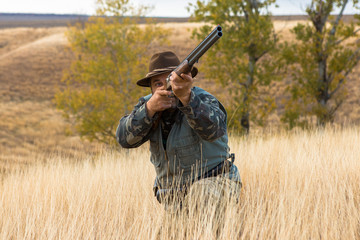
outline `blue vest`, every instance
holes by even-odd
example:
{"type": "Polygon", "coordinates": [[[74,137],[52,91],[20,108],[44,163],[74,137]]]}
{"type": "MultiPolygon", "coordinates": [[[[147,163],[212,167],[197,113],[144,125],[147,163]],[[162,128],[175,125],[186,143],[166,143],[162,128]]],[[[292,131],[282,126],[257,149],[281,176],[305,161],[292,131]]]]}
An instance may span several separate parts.
{"type": "MultiPolygon", "coordinates": [[[[150,159],[155,168],[157,176],[157,180],[161,187],[165,188],[176,187],[173,183],[182,184],[197,178],[210,170],[216,166],[221,162],[229,158],[228,136],[226,134],[212,142],[204,140],[190,127],[184,114],[180,113],[180,118],[175,121],[168,136],[166,144],[166,152],[163,146],[161,128],[160,123],[150,136],[150,149],[151,155],[150,159]]],[[[194,88],[195,94],[203,93],[210,94],[199,88],[194,88]]],[[[226,115],[226,111],[219,101],[219,105],[226,115]]],[[[144,98],[147,100],[152,96],[149,95],[144,98]]]]}

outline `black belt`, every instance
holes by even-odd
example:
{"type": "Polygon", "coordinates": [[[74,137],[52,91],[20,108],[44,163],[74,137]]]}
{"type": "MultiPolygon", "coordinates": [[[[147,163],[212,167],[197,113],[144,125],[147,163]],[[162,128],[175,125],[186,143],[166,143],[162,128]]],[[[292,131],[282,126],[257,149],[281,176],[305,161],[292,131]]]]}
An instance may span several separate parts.
{"type": "Polygon", "coordinates": [[[199,176],[197,180],[199,180],[205,178],[211,177],[215,177],[219,175],[224,173],[228,173],[233,164],[233,162],[226,160],[224,161],[223,161],[212,169],[207,172],[202,176],[199,176]]]}

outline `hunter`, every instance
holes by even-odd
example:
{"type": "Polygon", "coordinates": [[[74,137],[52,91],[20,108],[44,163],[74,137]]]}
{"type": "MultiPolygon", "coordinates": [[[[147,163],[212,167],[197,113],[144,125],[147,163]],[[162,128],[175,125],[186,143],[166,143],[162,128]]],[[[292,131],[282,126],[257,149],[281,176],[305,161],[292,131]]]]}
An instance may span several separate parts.
{"type": "Polygon", "coordinates": [[[141,98],[130,114],[121,118],[116,134],[117,140],[123,148],[135,148],[150,140],[150,160],[156,170],[156,177],[154,185],[154,194],[159,202],[168,204],[172,201],[183,201],[187,194],[198,186],[202,186],[210,194],[219,199],[224,197],[224,187],[229,186],[232,194],[238,195],[241,188],[241,180],[237,167],[233,164],[234,156],[229,153],[227,129],[227,114],[225,108],[213,95],[198,87],[193,87],[194,79],[198,72],[197,68],[193,67],[190,73],[179,76],[173,71],[180,63],[178,58],[173,52],[167,51],[154,54],[151,58],[149,65],[149,71],[145,77],[137,81],[137,85],[141,87],[147,87],[151,89],[151,94],[141,98]],[[171,90],[166,89],[166,78],[170,75],[171,90]]]}

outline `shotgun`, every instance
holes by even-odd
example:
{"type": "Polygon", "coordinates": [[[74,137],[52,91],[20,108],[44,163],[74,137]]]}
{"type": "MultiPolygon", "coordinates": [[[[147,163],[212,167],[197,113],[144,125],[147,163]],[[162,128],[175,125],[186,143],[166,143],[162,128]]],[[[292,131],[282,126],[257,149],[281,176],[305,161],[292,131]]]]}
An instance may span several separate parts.
{"type": "MultiPolygon", "coordinates": [[[[218,25],[188,56],[180,63],[174,71],[179,76],[181,76],[181,73],[189,73],[191,70],[193,66],[200,58],[222,35],[222,29],[220,25],[218,25]]],[[[167,87],[166,88],[167,90],[171,90],[170,80],[171,74],[170,72],[166,80],[167,87]]]]}

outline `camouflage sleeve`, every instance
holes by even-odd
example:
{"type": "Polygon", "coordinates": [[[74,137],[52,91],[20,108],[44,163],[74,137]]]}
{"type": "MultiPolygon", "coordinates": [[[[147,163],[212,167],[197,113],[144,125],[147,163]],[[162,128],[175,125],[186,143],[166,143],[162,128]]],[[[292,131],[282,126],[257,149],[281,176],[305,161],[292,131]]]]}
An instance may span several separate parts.
{"type": "Polygon", "coordinates": [[[195,95],[194,91],[191,91],[190,101],[188,106],[177,106],[185,115],[191,127],[196,131],[199,136],[205,140],[209,141],[213,141],[227,133],[226,132],[226,115],[221,109],[218,101],[215,97],[210,94],[203,94],[195,95]]]}
{"type": "Polygon", "coordinates": [[[116,135],[117,140],[122,147],[127,148],[133,148],[138,147],[148,140],[149,136],[153,123],[156,119],[157,115],[153,118],[149,118],[147,115],[145,104],[146,103],[145,99],[141,98],[136,106],[135,106],[133,111],[129,114],[120,119],[120,122],[117,128],[116,135]]]}

